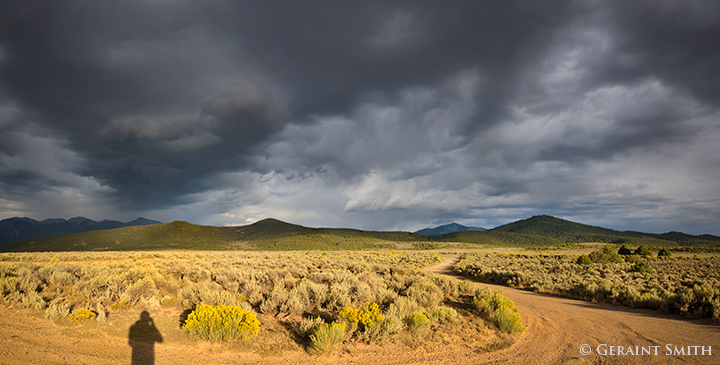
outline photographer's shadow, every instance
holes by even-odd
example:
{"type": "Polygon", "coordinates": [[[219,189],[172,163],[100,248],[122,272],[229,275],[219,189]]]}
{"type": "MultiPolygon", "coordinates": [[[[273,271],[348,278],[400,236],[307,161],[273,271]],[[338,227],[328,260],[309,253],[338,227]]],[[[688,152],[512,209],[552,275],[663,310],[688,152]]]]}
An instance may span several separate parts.
{"type": "Polygon", "coordinates": [[[147,311],[143,311],[140,316],[140,319],[133,324],[130,328],[128,338],[128,342],[132,349],[132,356],[131,365],[155,365],[155,358],[154,347],[156,342],[160,343],[163,342],[162,336],[155,326],[153,320],[147,311]]]}

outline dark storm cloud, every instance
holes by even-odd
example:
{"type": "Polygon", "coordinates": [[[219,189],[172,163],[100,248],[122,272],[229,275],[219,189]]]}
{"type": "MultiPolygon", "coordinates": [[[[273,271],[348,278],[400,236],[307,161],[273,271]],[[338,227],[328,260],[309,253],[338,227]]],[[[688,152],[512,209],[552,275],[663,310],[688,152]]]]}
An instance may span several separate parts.
{"type": "Polygon", "coordinates": [[[211,223],[241,223],[268,215],[309,223],[404,229],[415,222],[442,223],[455,217],[471,224],[492,225],[538,212],[600,220],[604,215],[626,218],[683,201],[677,208],[708,220],[719,215],[715,202],[703,198],[713,193],[714,170],[701,167],[720,163],[712,156],[718,136],[720,61],[720,8],[715,2],[533,2],[390,2],[382,1],[246,2],[12,2],[0,6],[0,209],[36,215],[40,205],[22,202],[56,201],[57,207],[80,196],[99,211],[164,211],[168,217],[211,223]],[[662,178],[672,167],[697,176],[693,181],[662,178]],[[663,165],[646,171],[635,167],[660,161],[663,165]],[[698,192],[690,194],[679,186],[691,186],[698,192]]]}
{"type": "Polygon", "coordinates": [[[720,99],[720,92],[717,87],[720,77],[720,40],[717,36],[720,32],[720,4],[714,1],[668,2],[659,3],[650,1],[634,2],[614,1],[607,17],[608,28],[617,44],[614,54],[599,63],[596,78],[609,83],[621,83],[648,77],[656,77],[677,86],[704,101],[716,105],[720,99]]]}
{"type": "Polygon", "coordinates": [[[3,10],[2,45],[6,55],[2,68],[3,90],[23,107],[42,113],[38,122],[68,137],[73,148],[90,158],[85,176],[94,176],[115,189],[123,201],[146,208],[156,204],[173,204],[173,197],[198,190],[195,180],[213,172],[243,167],[245,156],[281,128],[292,112],[293,120],[302,121],[310,115],[344,113],[369,93],[393,94],[400,87],[431,84],[465,67],[481,67],[487,87],[479,91],[477,122],[467,124],[466,130],[496,123],[505,106],[502,100],[512,94],[514,71],[550,40],[553,28],[561,25],[566,14],[562,6],[486,3],[461,3],[451,7],[438,4],[345,2],[221,3],[212,4],[131,2],[111,4],[34,2],[7,4],[3,10]],[[276,87],[285,105],[274,97],[271,88],[276,87]]]}

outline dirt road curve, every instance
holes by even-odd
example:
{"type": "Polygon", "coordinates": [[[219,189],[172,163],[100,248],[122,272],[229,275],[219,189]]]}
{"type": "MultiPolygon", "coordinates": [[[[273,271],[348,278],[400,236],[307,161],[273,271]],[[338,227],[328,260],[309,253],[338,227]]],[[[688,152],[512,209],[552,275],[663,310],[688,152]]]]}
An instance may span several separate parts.
{"type": "MultiPolygon", "coordinates": [[[[488,354],[479,359],[481,363],[538,364],[706,364],[720,364],[720,326],[708,321],[688,321],[676,316],[664,315],[654,311],[591,303],[546,295],[504,287],[484,284],[477,284],[503,290],[505,295],[515,302],[528,330],[519,341],[508,349],[488,354]],[[581,355],[581,347],[586,344],[592,349],[591,355],[581,355]],[[674,354],[676,348],[684,350],[685,356],[674,354]],[[617,355],[619,349],[611,346],[623,346],[623,355],[617,355]],[[641,356],[628,354],[628,347],[632,347],[631,353],[639,352],[641,356]],[[706,353],[702,355],[702,349],[688,346],[704,346],[706,353]],[[642,355],[643,347],[653,355],[642,355]],[[669,346],[673,355],[666,355],[669,346]],[[712,355],[707,354],[711,345],[712,355]],[[607,354],[598,355],[598,350],[607,354]],[[611,350],[616,354],[610,356],[611,350]]],[[[434,272],[453,276],[452,267],[459,259],[459,255],[444,255],[445,262],[427,269],[434,272]]]]}

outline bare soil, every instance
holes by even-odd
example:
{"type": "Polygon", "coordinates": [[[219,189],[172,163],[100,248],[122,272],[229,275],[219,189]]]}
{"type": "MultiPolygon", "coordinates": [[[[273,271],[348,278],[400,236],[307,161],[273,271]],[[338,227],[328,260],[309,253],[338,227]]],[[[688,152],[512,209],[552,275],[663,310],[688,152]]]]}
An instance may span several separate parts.
{"type": "MultiPolygon", "coordinates": [[[[279,325],[265,327],[264,331],[278,334],[276,343],[271,335],[267,344],[248,344],[254,351],[222,344],[213,344],[178,335],[177,314],[168,309],[152,312],[155,324],[165,340],[149,349],[149,355],[131,362],[133,350],[128,343],[128,330],[139,317],[140,311],[123,311],[111,314],[106,324],[72,324],[47,320],[37,311],[0,307],[0,364],[231,364],[521,364],[552,364],[569,363],[592,364],[720,364],[720,326],[710,321],[692,321],[652,311],[591,303],[484,284],[477,284],[501,290],[515,302],[527,328],[525,333],[514,338],[515,343],[504,349],[487,352],[505,346],[500,342],[488,348],[488,344],[498,339],[494,333],[488,333],[477,339],[477,347],[469,346],[451,333],[444,333],[431,347],[427,342],[372,345],[355,344],[343,347],[342,351],[331,355],[315,356],[288,345],[280,338],[287,338],[288,330],[279,325]],[[628,346],[634,351],[648,348],[653,355],[627,355],[628,346]],[[666,355],[669,344],[671,350],[683,348],[685,355],[666,355]],[[592,353],[586,356],[580,352],[583,345],[591,345],[592,353]],[[618,346],[623,346],[623,356],[617,355],[618,346]],[[607,351],[604,357],[596,352],[601,343],[600,351],[607,351]],[[705,356],[700,348],[687,346],[705,346],[705,356]],[[712,345],[711,356],[706,352],[712,345]]],[[[445,262],[426,270],[453,276],[451,268],[459,259],[459,255],[445,255],[445,262]]],[[[482,328],[473,333],[484,333],[482,328]]]]}

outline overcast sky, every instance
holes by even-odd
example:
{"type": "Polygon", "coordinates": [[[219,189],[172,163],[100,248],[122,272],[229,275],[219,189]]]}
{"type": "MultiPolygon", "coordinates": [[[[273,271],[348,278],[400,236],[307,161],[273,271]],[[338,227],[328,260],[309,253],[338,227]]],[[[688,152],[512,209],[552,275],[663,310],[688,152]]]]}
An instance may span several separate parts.
{"type": "Polygon", "coordinates": [[[452,222],[489,228],[542,213],[584,223],[622,230],[720,234],[720,2],[714,1],[288,1],[140,1],[5,1],[0,4],[0,219],[16,216],[131,220],[139,216],[164,221],[181,220],[210,225],[243,225],[268,217],[304,225],[382,230],[414,230],[452,222]]]}

